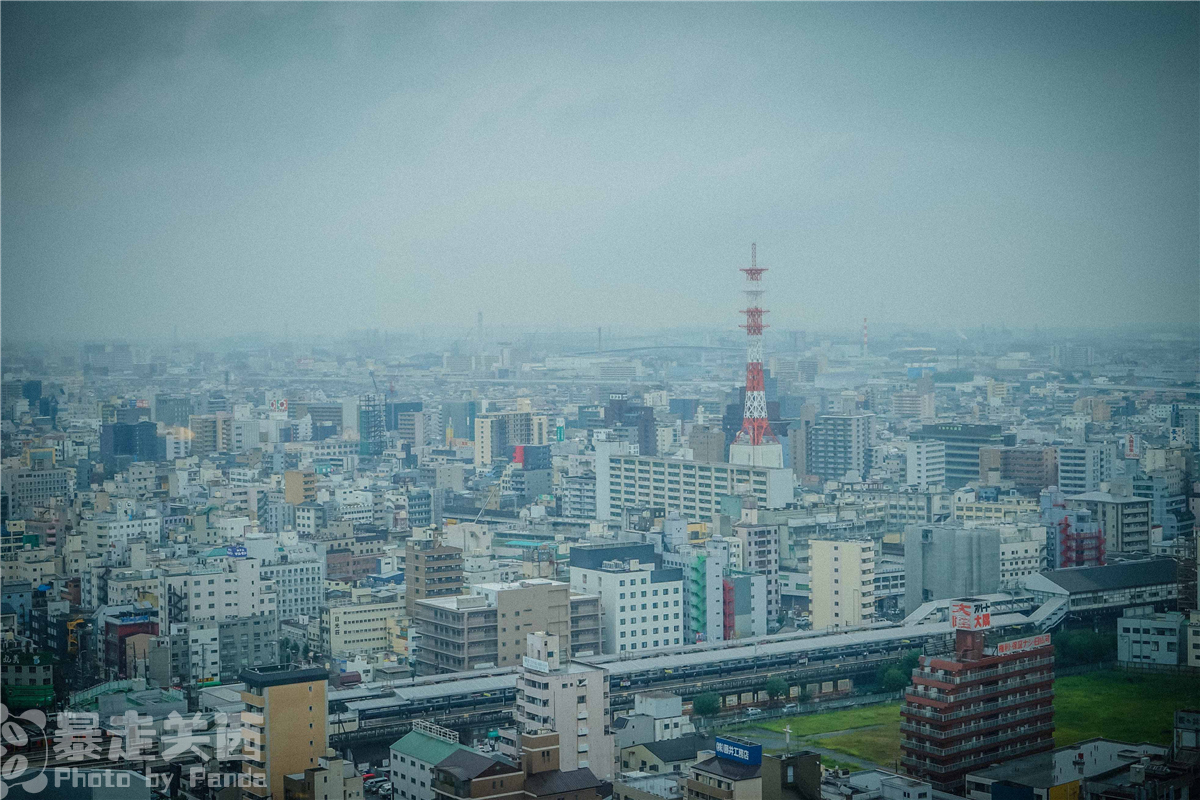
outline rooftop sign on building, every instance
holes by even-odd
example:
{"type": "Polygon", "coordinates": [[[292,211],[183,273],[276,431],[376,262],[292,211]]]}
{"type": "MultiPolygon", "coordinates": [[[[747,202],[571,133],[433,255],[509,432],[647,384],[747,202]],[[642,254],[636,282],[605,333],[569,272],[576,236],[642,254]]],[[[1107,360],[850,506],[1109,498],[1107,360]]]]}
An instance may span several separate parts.
{"type": "Polygon", "coordinates": [[[950,620],[952,629],[959,630],[982,630],[991,628],[990,602],[976,598],[965,598],[950,602],[950,620]]]}
{"type": "Polygon", "coordinates": [[[750,765],[760,765],[762,760],[762,745],[742,739],[731,737],[716,737],[714,750],[719,757],[750,765]]]}

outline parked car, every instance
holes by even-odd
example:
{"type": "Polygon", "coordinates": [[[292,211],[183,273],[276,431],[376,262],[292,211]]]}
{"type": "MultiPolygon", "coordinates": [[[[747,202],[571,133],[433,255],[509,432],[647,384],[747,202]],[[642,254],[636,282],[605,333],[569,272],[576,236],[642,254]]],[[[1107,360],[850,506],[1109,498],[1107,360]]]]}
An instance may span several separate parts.
{"type": "Polygon", "coordinates": [[[757,716],[763,713],[762,709],[754,707],[747,709],[747,716],[757,716]]]}
{"type": "Polygon", "coordinates": [[[783,706],[782,711],[784,714],[797,713],[799,709],[799,703],[789,703],[783,706]]]}

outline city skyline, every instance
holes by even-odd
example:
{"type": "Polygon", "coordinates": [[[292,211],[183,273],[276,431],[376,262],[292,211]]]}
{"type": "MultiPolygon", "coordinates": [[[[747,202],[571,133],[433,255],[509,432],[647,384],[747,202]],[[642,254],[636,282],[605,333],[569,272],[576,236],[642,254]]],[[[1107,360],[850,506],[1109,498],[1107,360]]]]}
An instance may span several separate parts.
{"type": "Polygon", "coordinates": [[[770,321],[777,329],[852,330],[864,316],[880,328],[1195,327],[1198,284],[1197,10],[1193,5],[1039,5],[413,6],[3,5],[5,339],[38,339],[48,313],[63,312],[47,338],[151,338],[178,327],[189,340],[290,329],[293,337],[338,335],[350,328],[397,330],[474,325],[476,313],[539,330],[734,328],[739,274],[755,241],[768,275],[770,321]]]}

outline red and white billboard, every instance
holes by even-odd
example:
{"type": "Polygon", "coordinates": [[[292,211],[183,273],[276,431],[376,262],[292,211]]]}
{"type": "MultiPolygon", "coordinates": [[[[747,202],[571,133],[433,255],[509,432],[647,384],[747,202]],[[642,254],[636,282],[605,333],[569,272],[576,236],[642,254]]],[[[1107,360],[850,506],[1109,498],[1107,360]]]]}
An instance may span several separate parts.
{"type": "Polygon", "coordinates": [[[1029,637],[1007,641],[999,644],[997,647],[997,655],[1007,655],[1032,650],[1050,645],[1051,641],[1051,635],[1048,633],[1029,637]]]}
{"type": "Polygon", "coordinates": [[[974,598],[965,599],[952,601],[950,605],[950,620],[952,628],[958,630],[981,630],[991,628],[990,605],[987,601],[974,598]]]}

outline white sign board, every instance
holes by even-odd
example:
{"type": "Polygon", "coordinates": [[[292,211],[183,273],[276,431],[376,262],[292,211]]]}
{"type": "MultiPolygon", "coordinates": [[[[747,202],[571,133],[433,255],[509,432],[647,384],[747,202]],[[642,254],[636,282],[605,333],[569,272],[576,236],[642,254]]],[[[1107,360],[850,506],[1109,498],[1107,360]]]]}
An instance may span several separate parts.
{"type": "Polygon", "coordinates": [[[950,605],[950,618],[952,630],[982,630],[991,628],[990,605],[987,601],[970,598],[952,601],[950,605]]]}

